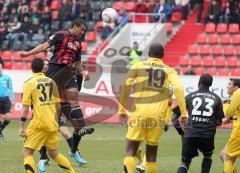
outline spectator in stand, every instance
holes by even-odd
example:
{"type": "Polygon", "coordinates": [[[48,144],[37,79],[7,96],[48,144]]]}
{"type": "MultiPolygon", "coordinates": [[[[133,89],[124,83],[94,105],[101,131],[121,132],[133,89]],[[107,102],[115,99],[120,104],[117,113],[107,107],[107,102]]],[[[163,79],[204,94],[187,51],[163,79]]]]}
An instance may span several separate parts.
{"type": "Polygon", "coordinates": [[[219,19],[220,23],[224,23],[224,22],[228,24],[232,22],[233,22],[234,18],[234,8],[230,2],[231,1],[226,1],[224,4],[223,8],[221,12],[221,15],[219,19]]]}
{"type": "Polygon", "coordinates": [[[167,23],[168,19],[170,19],[172,13],[172,9],[170,5],[169,7],[169,5],[165,3],[165,0],[159,0],[159,3],[157,4],[156,5],[153,12],[155,14],[159,14],[154,16],[153,15],[152,21],[155,22],[159,20],[160,19],[160,21],[165,23],[166,21],[167,23]],[[160,14],[160,17],[159,16],[160,14]]]}
{"type": "Polygon", "coordinates": [[[146,13],[147,11],[146,5],[143,3],[143,0],[138,0],[134,11],[136,12],[134,13],[146,13]]]}
{"type": "Polygon", "coordinates": [[[17,1],[19,0],[10,0],[10,4],[9,2],[7,5],[8,14],[11,13],[11,12],[13,8],[17,9],[18,7],[18,2],[17,1]]]}
{"type": "Polygon", "coordinates": [[[34,34],[32,38],[33,43],[32,41],[32,47],[35,47],[40,44],[44,42],[45,38],[44,34],[43,33],[43,29],[39,28],[38,31],[38,33],[34,34]]]}
{"type": "Polygon", "coordinates": [[[149,2],[146,2],[146,7],[147,11],[145,12],[149,13],[152,13],[154,9],[155,5],[153,4],[155,4],[154,0],[150,0],[149,2]]]}
{"type": "Polygon", "coordinates": [[[13,41],[18,40],[19,35],[18,30],[20,29],[21,25],[21,24],[18,19],[18,17],[14,17],[13,20],[13,22],[10,22],[8,25],[8,32],[10,32],[6,35],[6,39],[10,41],[10,47],[12,46],[13,42],[13,41]]]}
{"type": "Polygon", "coordinates": [[[188,6],[189,2],[189,0],[166,0],[166,3],[170,6],[172,7],[174,13],[175,12],[180,12],[182,15],[182,19],[185,20],[186,20],[189,12],[188,6]]]}
{"type": "Polygon", "coordinates": [[[41,14],[39,12],[37,7],[35,5],[32,10],[30,18],[30,22],[34,23],[32,22],[36,19],[40,20],[39,19],[41,18],[41,14]]]}
{"type": "Polygon", "coordinates": [[[60,9],[59,14],[59,18],[61,22],[62,23],[66,21],[70,21],[72,16],[71,17],[72,13],[72,2],[69,0],[63,0],[63,2],[60,9]]]}
{"type": "Polygon", "coordinates": [[[37,33],[39,28],[42,28],[40,27],[40,23],[39,19],[35,18],[32,23],[30,30],[32,30],[33,34],[37,33]]]}
{"type": "Polygon", "coordinates": [[[221,3],[219,1],[215,0],[211,0],[211,4],[208,9],[207,12],[207,13],[204,19],[204,24],[208,23],[210,21],[216,23],[218,23],[220,14],[221,14],[221,3]]]}
{"type": "Polygon", "coordinates": [[[101,37],[102,40],[108,39],[107,38],[113,31],[113,24],[111,24],[103,23],[104,26],[103,29],[101,37]]]}
{"type": "Polygon", "coordinates": [[[22,22],[21,26],[18,31],[19,32],[17,40],[23,40],[25,44],[29,39],[28,38],[28,33],[30,29],[31,25],[30,26],[29,18],[28,16],[24,16],[23,22],[22,22]]]}
{"type": "Polygon", "coordinates": [[[235,9],[234,7],[234,22],[239,24],[240,22],[240,1],[236,2],[234,4],[235,9]]]}
{"type": "Polygon", "coordinates": [[[24,1],[20,2],[22,3],[18,3],[20,4],[17,10],[17,11],[19,15],[19,16],[24,18],[24,16],[29,14],[29,8],[28,4],[24,1]]]}
{"type": "Polygon", "coordinates": [[[51,29],[51,14],[50,10],[48,6],[46,6],[45,5],[44,10],[41,16],[41,27],[44,28],[45,31],[47,31],[51,29]]]}
{"type": "Polygon", "coordinates": [[[125,11],[123,7],[118,13],[118,17],[115,24],[116,24],[116,28],[120,23],[122,27],[123,26],[128,23],[128,15],[126,11],[125,11]]]}
{"type": "Polygon", "coordinates": [[[4,0],[0,0],[0,11],[3,9],[4,5],[4,0]]]}
{"type": "Polygon", "coordinates": [[[11,13],[9,16],[9,22],[12,23],[13,22],[15,17],[17,17],[18,19],[19,15],[17,12],[16,8],[12,8],[11,13]]]}
{"type": "Polygon", "coordinates": [[[8,22],[9,18],[7,11],[7,8],[3,8],[1,12],[0,13],[0,21],[4,21],[6,24],[8,22]]]}
{"type": "Polygon", "coordinates": [[[204,0],[190,0],[190,7],[192,11],[193,9],[196,5],[198,5],[198,9],[199,7],[196,21],[198,23],[200,23],[203,10],[204,0]]]}
{"type": "Polygon", "coordinates": [[[91,11],[92,11],[91,5],[89,0],[82,0],[80,4],[80,18],[81,18],[87,21],[91,21],[92,19],[92,15],[91,11]]]}
{"type": "Polygon", "coordinates": [[[73,0],[72,11],[72,18],[74,19],[78,17],[79,15],[80,17],[80,0],[73,0]]]}
{"type": "Polygon", "coordinates": [[[2,42],[4,38],[4,37],[7,33],[7,29],[4,22],[0,22],[0,50],[2,46],[2,42]]]}

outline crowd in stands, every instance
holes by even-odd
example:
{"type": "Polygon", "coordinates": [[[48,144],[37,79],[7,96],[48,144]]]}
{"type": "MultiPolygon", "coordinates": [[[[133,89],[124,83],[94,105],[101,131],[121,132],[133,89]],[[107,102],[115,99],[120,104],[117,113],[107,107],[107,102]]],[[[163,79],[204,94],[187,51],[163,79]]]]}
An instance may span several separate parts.
{"type": "MultiPolygon", "coordinates": [[[[65,29],[69,27],[72,19],[79,17],[87,21],[88,29],[94,29],[95,22],[100,21],[101,11],[105,8],[114,6],[114,0],[102,1],[90,0],[59,0],[60,5],[56,4],[52,5],[54,0],[0,0],[0,48],[4,50],[9,49],[17,50],[26,49],[30,49],[47,39],[47,38],[51,33],[60,29],[65,29]]],[[[115,24],[116,25],[104,25],[102,33],[102,39],[106,39],[113,29],[119,25],[122,26],[131,21],[129,14],[130,12],[141,13],[152,13],[156,15],[151,17],[149,22],[155,22],[161,20],[161,22],[165,22],[169,21],[173,12],[181,12],[183,20],[187,19],[189,9],[193,9],[197,4],[199,7],[199,13],[196,22],[213,22],[217,23],[221,22],[232,23],[240,23],[240,0],[211,0],[211,4],[207,11],[206,16],[201,20],[204,0],[135,0],[134,9],[128,10],[129,7],[125,6],[118,10],[119,17],[115,24]]]]}

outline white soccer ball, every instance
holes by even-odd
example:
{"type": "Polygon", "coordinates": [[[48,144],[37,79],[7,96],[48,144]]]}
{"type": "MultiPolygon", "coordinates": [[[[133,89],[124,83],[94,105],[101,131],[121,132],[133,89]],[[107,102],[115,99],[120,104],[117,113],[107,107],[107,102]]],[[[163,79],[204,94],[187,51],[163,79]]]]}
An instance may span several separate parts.
{"type": "Polygon", "coordinates": [[[116,21],[118,15],[117,14],[116,10],[112,8],[106,8],[102,13],[102,20],[106,23],[110,23],[108,24],[113,23],[116,21]]]}

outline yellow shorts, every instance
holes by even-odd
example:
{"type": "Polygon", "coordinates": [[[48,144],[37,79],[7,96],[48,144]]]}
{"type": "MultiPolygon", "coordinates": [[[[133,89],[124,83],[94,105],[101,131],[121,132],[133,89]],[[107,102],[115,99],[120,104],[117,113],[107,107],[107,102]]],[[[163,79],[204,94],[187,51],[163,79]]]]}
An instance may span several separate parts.
{"type": "Polygon", "coordinates": [[[148,118],[135,116],[134,117],[130,117],[128,121],[128,131],[126,137],[128,139],[134,141],[140,141],[138,142],[145,141],[149,145],[158,145],[160,141],[161,136],[163,131],[165,122],[157,119],[148,118]]]}
{"type": "Polygon", "coordinates": [[[240,155],[240,139],[234,138],[229,137],[231,138],[228,140],[227,147],[227,154],[231,157],[239,157],[240,155]]]}
{"type": "Polygon", "coordinates": [[[24,143],[24,147],[36,150],[40,150],[43,144],[46,145],[47,148],[51,150],[56,149],[58,148],[59,136],[59,135],[58,131],[45,131],[39,130],[27,129],[27,137],[25,139],[24,143]]]}

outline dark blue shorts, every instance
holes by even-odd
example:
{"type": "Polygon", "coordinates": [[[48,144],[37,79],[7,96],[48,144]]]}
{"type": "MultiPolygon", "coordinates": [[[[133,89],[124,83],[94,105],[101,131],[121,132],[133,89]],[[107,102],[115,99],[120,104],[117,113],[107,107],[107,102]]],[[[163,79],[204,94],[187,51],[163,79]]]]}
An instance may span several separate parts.
{"type": "Polygon", "coordinates": [[[0,97],[0,114],[5,114],[10,112],[11,110],[11,102],[9,98],[10,97],[0,97]]]}

